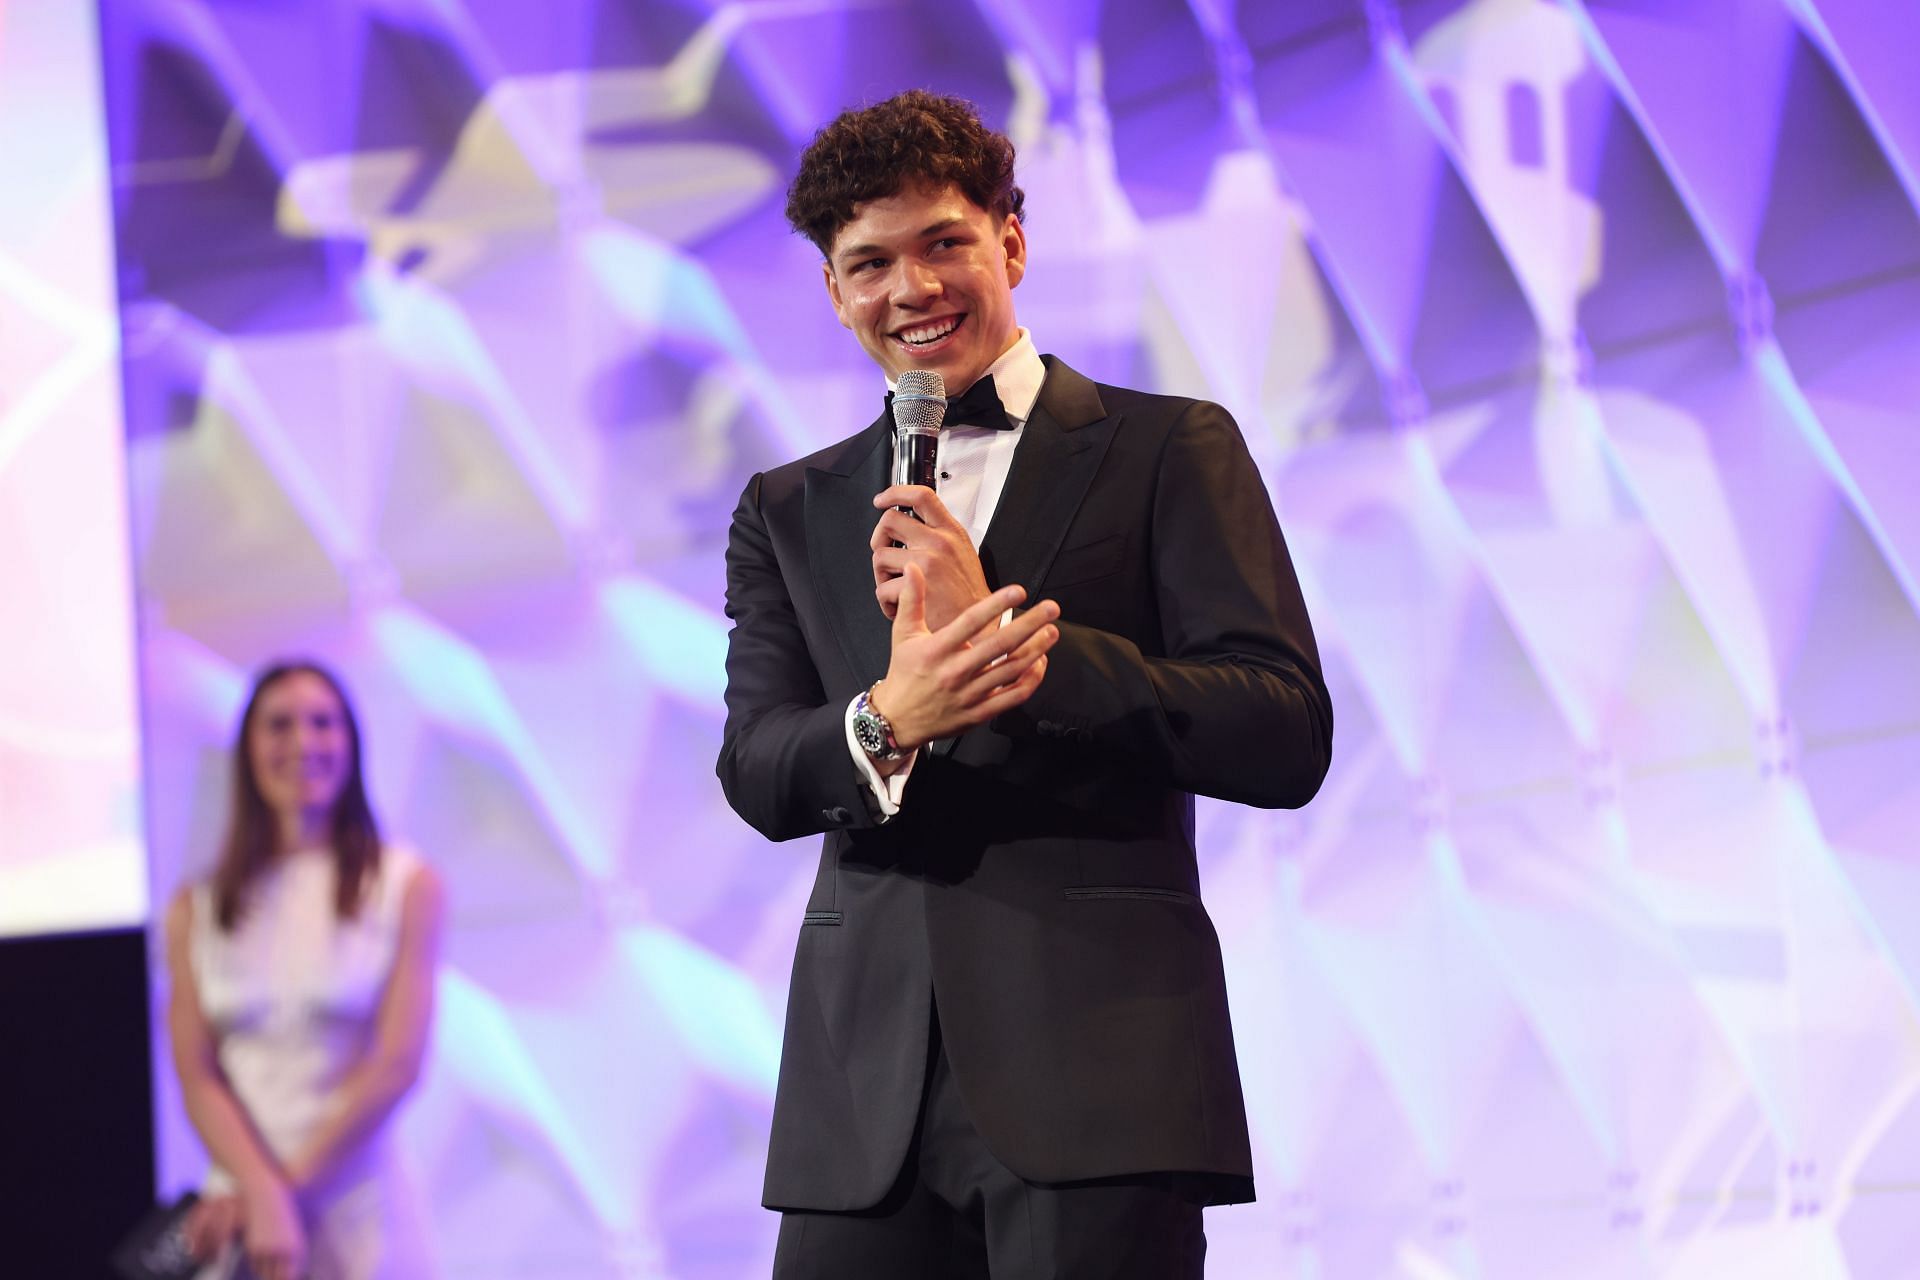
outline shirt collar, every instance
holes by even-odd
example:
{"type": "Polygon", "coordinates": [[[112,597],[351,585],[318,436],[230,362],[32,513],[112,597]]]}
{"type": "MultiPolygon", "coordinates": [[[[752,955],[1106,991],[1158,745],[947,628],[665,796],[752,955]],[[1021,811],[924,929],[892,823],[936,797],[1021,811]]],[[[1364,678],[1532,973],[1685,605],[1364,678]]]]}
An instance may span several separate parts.
{"type": "MultiPolygon", "coordinates": [[[[1045,377],[1046,369],[1026,327],[1018,327],[1014,344],[984,371],[983,376],[993,376],[996,392],[1006,413],[1016,426],[1023,426],[1030,416],[1045,377]]],[[[887,385],[889,392],[896,390],[895,380],[888,378],[887,385]]],[[[953,395],[959,395],[965,388],[952,390],[953,395]]]]}

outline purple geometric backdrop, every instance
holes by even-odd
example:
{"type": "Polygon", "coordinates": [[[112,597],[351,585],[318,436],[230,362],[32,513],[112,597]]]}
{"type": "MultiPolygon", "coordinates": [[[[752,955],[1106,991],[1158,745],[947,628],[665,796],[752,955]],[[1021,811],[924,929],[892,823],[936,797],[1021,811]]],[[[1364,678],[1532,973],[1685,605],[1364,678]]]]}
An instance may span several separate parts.
{"type": "MultiPolygon", "coordinates": [[[[813,250],[781,223],[781,190],[810,132],[843,106],[918,84],[971,96],[1020,146],[1033,264],[1016,302],[1039,344],[1099,377],[1221,400],[1242,422],[1274,496],[1310,601],[1341,723],[1332,777],[1302,814],[1202,808],[1202,871],[1227,954],[1262,1200],[1209,1216],[1219,1276],[1879,1278],[1911,1273],[1920,1238],[1920,342],[1920,10],[1909,0],[1241,0],[763,0],[759,3],[417,0],[291,5],[107,2],[104,38],[115,167],[155,897],[207,862],[224,813],[224,757],[248,671],[272,653],[313,650],[341,666],[362,702],[381,813],[446,872],[454,908],[431,1077],[405,1121],[451,1275],[734,1277],[765,1273],[775,1221],[756,1206],[788,965],[816,847],[767,845],[726,810],[711,773],[721,725],[721,546],[743,479],[869,421],[881,382],[826,308],[813,250]]],[[[199,1150],[168,1101],[163,1181],[194,1177],[199,1150]]]]}

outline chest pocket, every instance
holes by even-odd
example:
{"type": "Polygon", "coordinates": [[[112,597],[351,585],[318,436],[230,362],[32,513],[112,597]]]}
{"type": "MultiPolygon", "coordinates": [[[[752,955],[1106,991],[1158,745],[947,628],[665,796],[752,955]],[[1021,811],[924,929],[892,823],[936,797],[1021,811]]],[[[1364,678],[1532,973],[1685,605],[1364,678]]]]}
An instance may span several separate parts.
{"type": "Polygon", "coordinates": [[[1044,580],[1044,587],[1051,589],[1092,581],[1112,575],[1123,566],[1126,548],[1126,533],[1120,532],[1079,545],[1063,548],[1057,555],[1044,580]]]}

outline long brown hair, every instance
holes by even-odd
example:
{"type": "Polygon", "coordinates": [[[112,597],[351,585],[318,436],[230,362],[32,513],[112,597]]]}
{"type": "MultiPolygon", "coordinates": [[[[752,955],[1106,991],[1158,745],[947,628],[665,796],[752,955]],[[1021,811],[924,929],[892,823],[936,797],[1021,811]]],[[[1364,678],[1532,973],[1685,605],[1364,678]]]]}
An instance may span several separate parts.
{"type": "Polygon", "coordinates": [[[356,914],[379,862],[381,843],[378,827],[367,798],[363,779],[361,739],[357,719],[340,681],[327,669],[311,659],[296,659],[273,664],[258,674],[241,719],[233,752],[234,767],[231,808],[226,835],[212,881],[216,919],[221,930],[230,932],[242,917],[248,887],[281,850],[279,824],[261,792],[251,764],[250,735],[263,693],[276,683],[295,674],[311,674],[330,686],[340,705],[350,748],[347,775],[333,806],[330,840],[336,868],[336,915],[344,920],[356,914]]]}

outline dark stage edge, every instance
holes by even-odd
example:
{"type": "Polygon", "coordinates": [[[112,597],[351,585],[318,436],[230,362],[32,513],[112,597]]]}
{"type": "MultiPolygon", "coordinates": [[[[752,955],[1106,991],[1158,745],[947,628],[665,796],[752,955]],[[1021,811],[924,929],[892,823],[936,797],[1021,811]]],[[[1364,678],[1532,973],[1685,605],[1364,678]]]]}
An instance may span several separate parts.
{"type": "Polygon", "coordinates": [[[7,1224],[0,1250],[0,1275],[28,1280],[106,1280],[114,1275],[107,1254],[154,1203],[154,1149],[145,932],[136,930],[0,939],[0,1220],[7,1224]]]}

